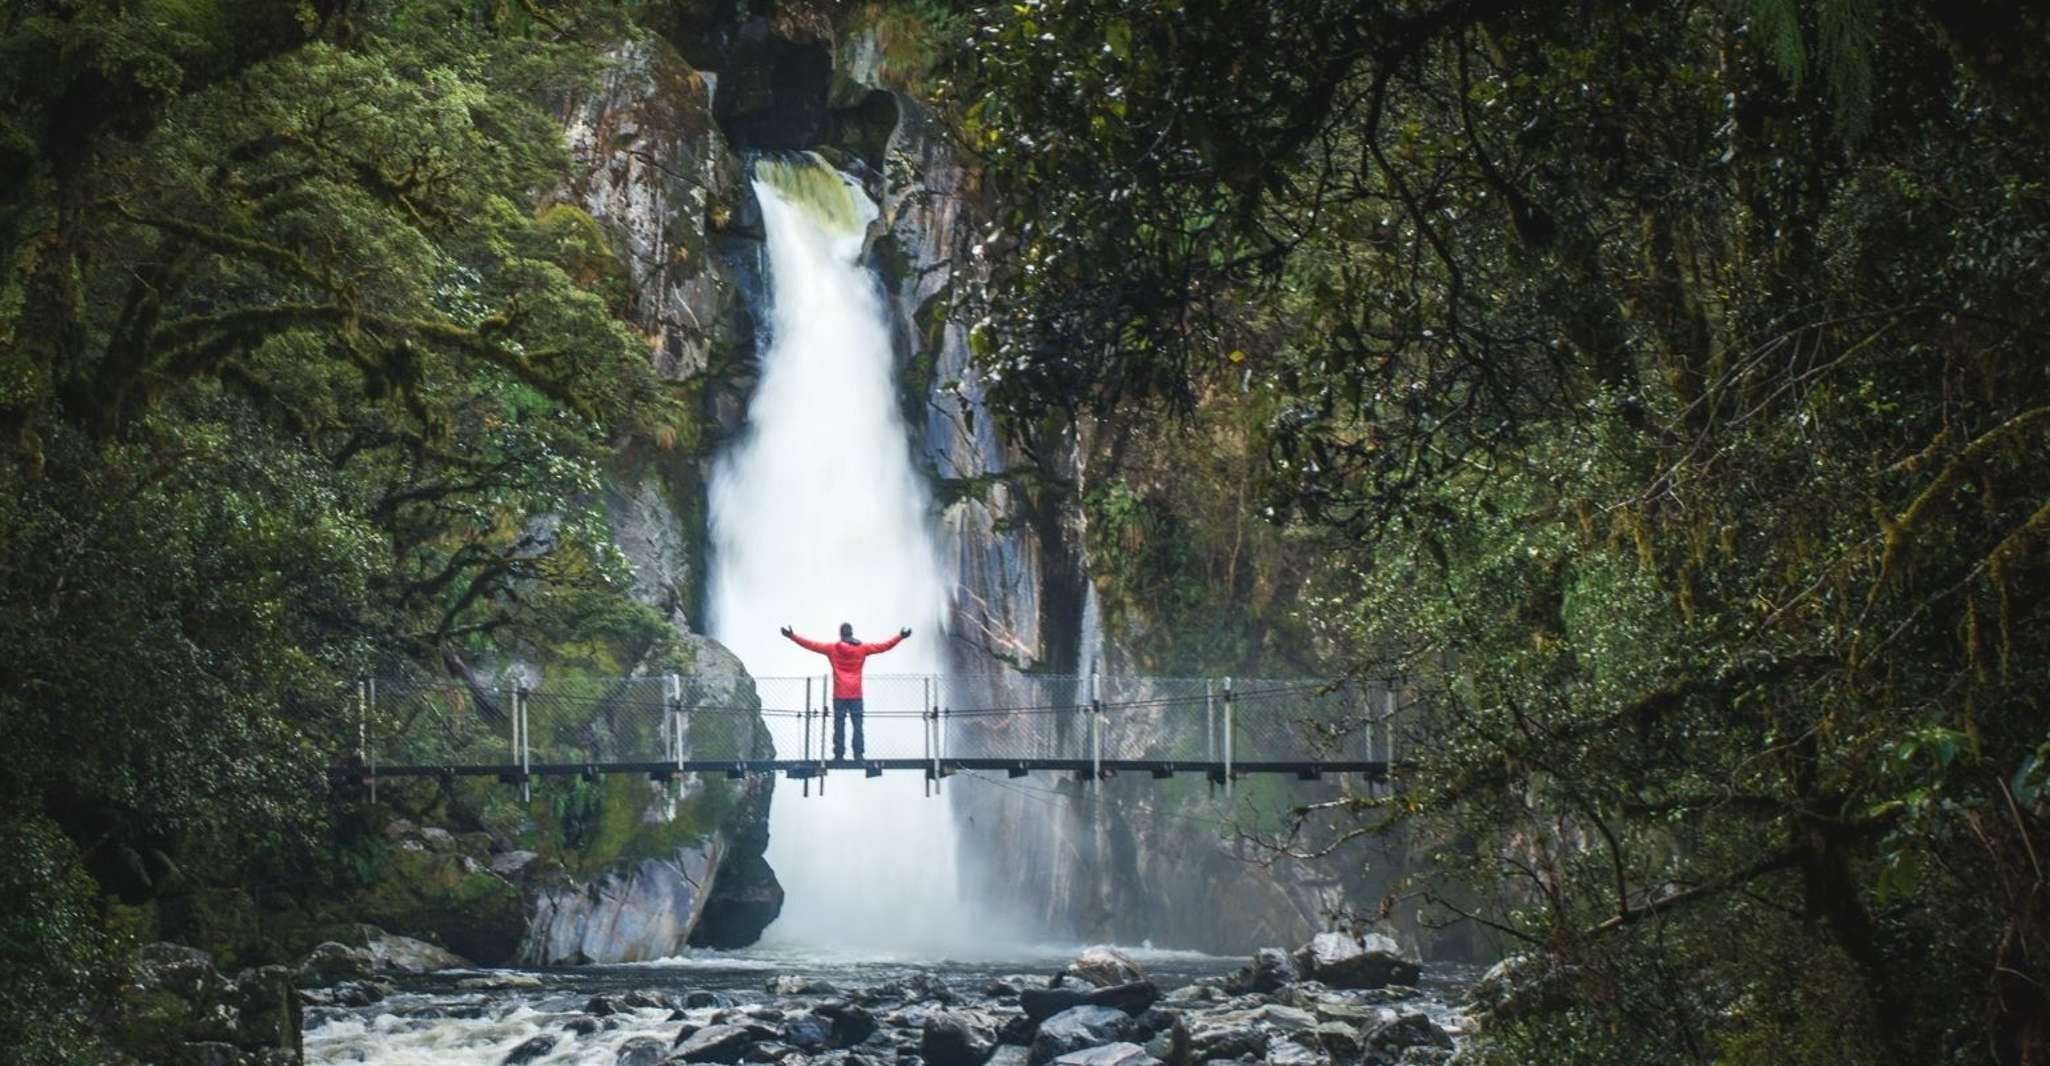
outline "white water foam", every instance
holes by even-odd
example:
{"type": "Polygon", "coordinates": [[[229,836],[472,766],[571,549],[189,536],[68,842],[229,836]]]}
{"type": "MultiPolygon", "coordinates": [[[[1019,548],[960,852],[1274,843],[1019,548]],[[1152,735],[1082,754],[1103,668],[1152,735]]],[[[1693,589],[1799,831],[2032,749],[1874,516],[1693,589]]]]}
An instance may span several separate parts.
{"type": "MultiPolygon", "coordinates": [[[[832,641],[841,622],[851,622],[859,638],[874,642],[910,625],[913,639],[868,662],[870,675],[938,671],[946,585],[934,543],[928,489],[914,467],[895,385],[888,318],[876,281],[860,261],[865,232],[877,209],[854,183],[816,159],[757,163],[754,189],[761,206],[771,279],[771,334],[743,433],[716,465],[710,488],[710,628],[758,676],[822,674],[826,660],[783,639],[777,630],[786,623],[817,640],[832,641]]],[[[955,831],[945,803],[925,797],[919,776],[900,772],[869,779],[844,771],[829,776],[829,795],[804,797],[796,781],[779,781],[772,805],[768,859],[786,890],[785,910],[764,936],[767,945],[933,952],[985,935],[957,894],[955,831]]],[[[866,727],[868,757],[917,756],[923,748],[923,722],[870,717],[866,727]]]]}

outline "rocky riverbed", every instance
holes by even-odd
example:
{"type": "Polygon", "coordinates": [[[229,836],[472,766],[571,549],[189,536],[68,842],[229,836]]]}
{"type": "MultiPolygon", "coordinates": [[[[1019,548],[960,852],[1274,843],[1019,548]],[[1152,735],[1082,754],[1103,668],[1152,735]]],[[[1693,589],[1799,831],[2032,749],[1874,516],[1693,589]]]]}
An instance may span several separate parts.
{"type": "Polygon", "coordinates": [[[1222,1060],[1296,1066],[1388,1066],[1446,1062],[1469,1022],[1449,1004],[1470,974],[1422,970],[1381,937],[1355,940],[1330,934],[1293,953],[1265,950],[1251,960],[1092,948],[1066,961],[1048,956],[969,964],[818,960],[791,967],[792,959],[701,954],[656,965],[544,971],[446,971],[431,976],[365,977],[335,970],[328,988],[310,990],[303,1023],[308,1063],[645,1065],[699,1063],[799,1066],[1182,1066],[1222,1060]]]}

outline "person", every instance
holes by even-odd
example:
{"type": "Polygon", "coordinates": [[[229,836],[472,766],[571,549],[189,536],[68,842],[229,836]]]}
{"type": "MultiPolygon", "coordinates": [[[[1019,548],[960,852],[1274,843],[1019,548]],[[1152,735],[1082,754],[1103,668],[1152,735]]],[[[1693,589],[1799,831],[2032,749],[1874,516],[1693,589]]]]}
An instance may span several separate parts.
{"type": "Polygon", "coordinates": [[[856,762],[864,759],[862,673],[866,657],[889,651],[911,635],[911,628],[902,628],[896,636],[880,643],[862,643],[855,638],[851,623],[842,623],[839,628],[840,640],[830,644],[799,636],[787,625],[779,629],[782,635],[803,647],[826,656],[832,662],[833,674],[832,688],[834,725],[833,736],[834,761],[845,759],[844,726],[850,716],[853,724],[853,748],[856,762]]]}

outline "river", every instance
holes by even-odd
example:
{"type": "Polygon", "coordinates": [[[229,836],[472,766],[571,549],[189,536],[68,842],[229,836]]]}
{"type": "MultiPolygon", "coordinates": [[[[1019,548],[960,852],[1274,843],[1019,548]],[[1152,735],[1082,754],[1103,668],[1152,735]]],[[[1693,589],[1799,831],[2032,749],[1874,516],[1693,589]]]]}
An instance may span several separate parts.
{"type": "MultiPolygon", "coordinates": [[[[553,1046],[524,1062],[600,1066],[660,1062],[686,1024],[708,1024],[747,1012],[758,1021],[794,1017],[826,997],[875,1003],[884,1035],[863,1048],[867,1062],[904,1061],[917,1032],[889,1037],[894,1023],[916,1022],[927,1005],[915,995],[892,1011],[888,989],[937,980],[963,1005],[1000,1014],[1016,1001],[1002,989],[1044,985],[1078,953],[1075,947],[1012,948],[973,960],[929,960],[874,954],[839,956],[782,951],[700,952],[652,963],[523,970],[457,970],[398,980],[398,992],[369,1007],[309,1007],[304,1040],[309,1064],[362,1063],[383,1066],[497,1066],[540,1037],[553,1038],[553,1046]],[[794,995],[775,995],[768,990],[779,977],[827,983],[794,995]]],[[[1230,974],[1246,964],[1243,958],[1137,948],[1124,950],[1164,993],[1230,974]]],[[[1466,967],[1427,967],[1417,995],[1377,999],[1421,1012],[1452,1029],[1462,1024],[1450,1007],[1474,974],[1466,967]]],[[[771,1042],[764,1044],[758,1061],[805,1062],[771,1042]]]]}

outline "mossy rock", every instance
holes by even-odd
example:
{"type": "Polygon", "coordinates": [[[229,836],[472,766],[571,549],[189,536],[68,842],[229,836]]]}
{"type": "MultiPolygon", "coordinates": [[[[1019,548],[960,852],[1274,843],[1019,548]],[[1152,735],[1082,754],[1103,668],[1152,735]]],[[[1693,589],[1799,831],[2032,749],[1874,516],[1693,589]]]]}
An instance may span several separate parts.
{"type": "Polygon", "coordinates": [[[389,931],[435,943],[479,963],[498,966],[514,960],[525,933],[525,910],[517,887],[462,856],[401,849],[393,854],[376,884],[355,896],[349,907],[355,917],[389,931]]]}

